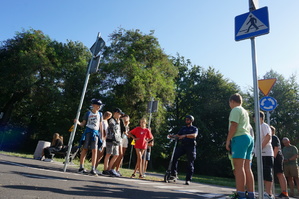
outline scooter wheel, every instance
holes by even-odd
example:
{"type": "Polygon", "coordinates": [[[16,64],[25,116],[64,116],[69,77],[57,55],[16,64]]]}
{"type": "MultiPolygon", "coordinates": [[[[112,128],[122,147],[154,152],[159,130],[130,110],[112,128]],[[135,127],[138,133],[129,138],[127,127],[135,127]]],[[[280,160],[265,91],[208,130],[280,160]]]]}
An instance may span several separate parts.
{"type": "Polygon", "coordinates": [[[164,182],[169,183],[170,181],[169,182],[170,174],[166,173],[164,176],[164,182]]]}

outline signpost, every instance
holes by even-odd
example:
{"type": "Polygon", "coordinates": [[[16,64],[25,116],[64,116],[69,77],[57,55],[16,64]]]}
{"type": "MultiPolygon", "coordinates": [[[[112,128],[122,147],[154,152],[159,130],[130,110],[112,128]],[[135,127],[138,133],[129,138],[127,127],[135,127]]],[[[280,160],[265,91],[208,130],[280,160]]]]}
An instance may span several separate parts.
{"type": "Polygon", "coordinates": [[[272,79],[268,79],[258,80],[259,88],[262,93],[266,96],[268,96],[269,93],[276,82],[276,78],[270,78],[272,79]]]}
{"type": "Polygon", "coordinates": [[[267,97],[263,97],[260,101],[260,108],[263,110],[268,112],[273,110],[277,107],[277,103],[276,99],[272,97],[266,96],[267,97]]]}
{"type": "Polygon", "coordinates": [[[253,80],[254,92],[253,90],[254,98],[254,109],[256,121],[255,123],[256,131],[256,144],[257,162],[258,184],[258,188],[259,198],[263,198],[264,191],[262,163],[261,149],[260,126],[260,116],[259,112],[260,108],[259,101],[259,93],[258,89],[257,70],[256,55],[255,46],[255,37],[258,36],[269,33],[269,25],[268,8],[266,7],[258,9],[258,0],[249,0],[249,12],[235,17],[235,40],[238,41],[245,39],[249,39],[250,37],[251,43],[252,64],[253,76],[253,80]]]}
{"type": "Polygon", "coordinates": [[[240,15],[235,17],[235,40],[237,41],[254,37],[269,33],[269,25],[268,8],[264,7],[257,10],[240,15]]]}
{"type": "MultiPolygon", "coordinates": [[[[77,112],[76,117],[76,119],[78,122],[80,114],[83,102],[87,87],[89,79],[91,73],[93,73],[97,72],[97,70],[99,63],[100,60],[99,55],[100,50],[105,46],[105,42],[103,40],[100,35],[100,33],[99,32],[96,41],[93,45],[90,50],[91,50],[93,57],[90,61],[88,65],[88,67],[85,81],[80,101],[77,112]]],[[[68,144],[68,148],[66,158],[65,156],[65,161],[63,171],[65,172],[69,163],[69,158],[72,147],[73,142],[77,127],[77,122],[76,122],[75,122],[71,132],[68,144]]]]}

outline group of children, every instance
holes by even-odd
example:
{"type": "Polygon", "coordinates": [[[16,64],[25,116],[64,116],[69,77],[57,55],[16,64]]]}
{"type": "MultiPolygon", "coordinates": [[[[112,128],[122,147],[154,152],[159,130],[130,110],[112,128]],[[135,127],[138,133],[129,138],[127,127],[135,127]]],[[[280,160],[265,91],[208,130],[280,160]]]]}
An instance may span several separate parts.
{"type": "Polygon", "coordinates": [[[135,142],[134,148],[136,149],[137,161],[134,173],[131,175],[134,177],[137,170],[139,170],[139,178],[144,178],[144,166],[142,158],[146,150],[153,142],[153,136],[150,130],[146,126],[147,123],[145,118],[140,119],[140,127],[137,127],[130,131],[129,125],[130,123],[130,117],[124,114],[121,109],[117,108],[112,113],[107,111],[102,115],[100,111],[103,104],[101,100],[95,99],[91,100],[92,110],[85,113],[82,122],[75,120],[79,126],[86,127],[80,141],[80,146],[83,146],[80,157],[80,164],[79,173],[88,173],[84,167],[84,163],[87,152],[90,148],[92,152],[92,157],[90,174],[96,176],[101,173],[107,175],[118,177],[122,175],[119,170],[123,160],[124,155],[129,143],[128,138],[132,138],[135,142]],[[104,156],[106,149],[106,154],[104,160],[104,168],[103,172],[99,172],[97,169],[98,164],[104,156]]]}

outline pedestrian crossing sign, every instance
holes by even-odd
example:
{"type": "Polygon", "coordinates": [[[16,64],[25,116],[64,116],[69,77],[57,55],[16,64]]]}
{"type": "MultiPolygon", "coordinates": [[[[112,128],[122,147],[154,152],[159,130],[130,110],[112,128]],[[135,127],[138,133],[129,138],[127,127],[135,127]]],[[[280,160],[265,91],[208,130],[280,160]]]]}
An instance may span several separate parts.
{"type": "Polygon", "coordinates": [[[235,17],[235,40],[237,41],[246,39],[258,36],[269,33],[269,23],[268,10],[267,6],[262,8],[258,9],[235,17]]]}

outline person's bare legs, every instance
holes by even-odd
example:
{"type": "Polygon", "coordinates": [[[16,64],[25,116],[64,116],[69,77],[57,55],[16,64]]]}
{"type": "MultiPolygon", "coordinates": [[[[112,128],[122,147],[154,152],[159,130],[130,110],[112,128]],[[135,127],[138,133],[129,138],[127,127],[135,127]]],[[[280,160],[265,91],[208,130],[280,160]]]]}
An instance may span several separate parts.
{"type": "Polygon", "coordinates": [[[98,149],[92,149],[92,165],[91,163],[92,168],[96,168],[95,167],[97,160],[97,153],[98,149]]]}
{"type": "Polygon", "coordinates": [[[118,157],[118,155],[113,155],[113,156],[110,160],[108,170],[114,169],[114,164],[116,160],[118,157]]]}
{"type": "Polygon", "coordinates": [[[245,168],[246,183],[247,191],[250,192],[255,192],[254,181],[254,176],[251,169],[251,160],[246,159],[245,161],[244,170],[245,168]]]}
{"type": "Polygon", "coordinates": [[[237,191],[241,192],[245,192],[245,181],[246,179],[244,166],[245,162],[245,159],[237,158],[233,158],[233,160],[235,171],[235,175],[236,187],[237,191]]]}
{"type": "Polygon", "coordinates": [[[293,177],[287,177],[287,179],[290,189],[290,196],[294,196],[294,184],[293,177]]]}
{"type": "Polygon", "coordinates": [[[142,160],[142,156],[144,152],[144,149],[138,149],[136,148],[137,161],[136,166],[137,164],[139,168],[139,172],[140,176],[143,176],[143,169],[142,160]]]}
{"type": "Polygon", "coordinates": [[[84,163],[85,159],[88,149],[82,149],[80,156],[80,166],[81,164],[84,168],[84,163]]]}
{"type": "Polygon", "coordinates": [[[122,149],[124,149],[120,144],[119,149],[119,155],[115,162],[113,166],[117,172],[118,170],[119,172],[119,169],[121,165],[124,154],[124,150],[122,149]]]}
{"type": "Polygon", "coordinates": [[[288,191],[287,188],[287,183],[284,173],[277,173],[277,178],[278,178],[281,189],[281,192],[287,192],[288,191]]]}
{"type": "Polygon", "coordinates": [[[109,166],[109,162],[111,154],[107,154],[107,152],[104,159],[104,171],[107,171],[109,166]]]}
{"type": "Polygon", "coordinates": [[[270,181],[265,181],[264,179],[265,188],[265,192],[269,194],[270,195],[272,195],[272,184],[274,184],[270,181]]]}
{"type": "Polygon", "coordinates": [[[294,177],[295,183],[296,181],[297,189],[298,195],[299,193],[299,178],[298,177],[294,177]]]}
{"type": "Polygon", "coordinates": [[[105,148],[104,147],[101,151],[99,150],[98,149],[97,159],[96,163],[95,168],[97,168],[100,162],[104,155],[105,148]]]}

